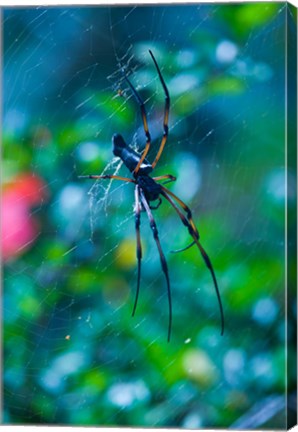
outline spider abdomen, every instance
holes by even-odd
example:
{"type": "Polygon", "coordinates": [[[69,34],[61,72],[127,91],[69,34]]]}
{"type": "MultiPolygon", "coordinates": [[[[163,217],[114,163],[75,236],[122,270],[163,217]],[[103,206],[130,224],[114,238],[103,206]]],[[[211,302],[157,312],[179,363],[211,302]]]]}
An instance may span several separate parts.
{"type": "Polygon", "coordinates": [[[148,201],[153,201],[158,199],[162,189],[160,185],[153,179],[147,175],[138,175],[136,180],[138,184],[143,191],[145,196],[148,201]]]}
{"type": "MultiPolygon", "coordinates": [[[[126,144],[123,138],[120,134],[114,134],[112,139],[113,145],[113,151],[114,155],[120,157],[120,158],[128,169],[132,172],[134,171],[140,161],[141,155],[136,152],[136,151],[126,144]]],[[[151,173],[153,169],[149,161],[145,158],[141,164],[138,172],[145,175],[151,173]]]]}

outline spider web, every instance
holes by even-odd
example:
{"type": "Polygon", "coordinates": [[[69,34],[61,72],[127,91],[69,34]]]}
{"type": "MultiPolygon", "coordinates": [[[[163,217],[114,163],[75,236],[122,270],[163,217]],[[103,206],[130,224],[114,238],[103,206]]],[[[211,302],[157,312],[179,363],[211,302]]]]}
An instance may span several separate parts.
{"type": "MultiPolygon", "coordinates": [[[[232,427],[250,409],[278,388],[275,354],[282,339],[283,292],[284,268],[279,268],[284,256],[284,224],[278,220],[284,211],[284,126],[283,122],[284,80],[283,36],[285,5],[279,4],[265,26],[253,27],[242,34],[233,32],[221,5],[189,5],[98,7],[23,8],[4,10],[4,123],[5,139],[4,165],[8,180],[25,171],[43,179],[47,193],[28,215],[29,221],[39,220],[36,236],[5,267],[5,332],[9,333],[4,371],[8,391],[5,401],[5,422],[162,426],[193,428],[222,426],[225,410],[236,405],[225,425],[232,427]],[[172,209],[164,203],[154,212],[171,279],[173,307],[173,348],[165,346],[168,321],[166,285],[149,224],[143,211],[141,230],[144,249],[141,288],[137,317],[131,318],[137,276],[135,251],[134,192],[132,185],[110,180],[95,181],[77,178],[85,174],[130,176],[122,162],[113,156],[111,138],[114,133],[121,133],[127,143],[140,153],[144,149],[145,137],[138,105],[124,79],[124,70],[145,102],[152,142],[149,159],[154,160],[163,132],[164,94],[148,49],[153,51],[170,91],[171,105],[168,141],[154,174],[175,174],[177,181],[167,186],[191,207],[205,247],[213,262],[228,312],[228,338],[220,338],[218,307],[209,271],[194,248],[177,256],[169,252],[190,243],[188,232],[172,209]],[[251,300],[243,300],[245,290],[250,290],[251,300]],[[80,385],[80,393],[74,388],[76,376],[80,385]],[[11,346],[19,346],[17,360],[11,346]],[[105,411],[99,419],[95,411],[99,408],[105,411]],[[274,327],[277,341],[272,338],[270,325],[274,327]],[[218,394],[227,402],[218,406],[218,394]],[[250,385],[258,387],[258,392],[251,394],[250,385]],[[147,366],[153,378],[145,376],[147,366]],[[181,375],[175,380],[175,366],[181,375]],[[240,391],[246,389],[249,399],[240,391]]],[[[281,411],[277,427],[283,427],[284,416],[281,411]]]]}

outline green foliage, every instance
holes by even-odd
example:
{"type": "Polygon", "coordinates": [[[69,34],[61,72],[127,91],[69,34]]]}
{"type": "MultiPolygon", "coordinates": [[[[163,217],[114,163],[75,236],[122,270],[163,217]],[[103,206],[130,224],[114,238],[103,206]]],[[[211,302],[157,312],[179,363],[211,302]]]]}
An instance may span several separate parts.
{"type": "Polygon", "coordinates": [[[257,30],[261,27],[273,21],[280,8],[281,3],[274,3],[258,2],[260,3],[233,4],[232,7],[223,8],[219,8],[218,15],[224,19],[227,23],[232,32],[234,32],[236,36],[243,38],[253,31],[257,30]]]}

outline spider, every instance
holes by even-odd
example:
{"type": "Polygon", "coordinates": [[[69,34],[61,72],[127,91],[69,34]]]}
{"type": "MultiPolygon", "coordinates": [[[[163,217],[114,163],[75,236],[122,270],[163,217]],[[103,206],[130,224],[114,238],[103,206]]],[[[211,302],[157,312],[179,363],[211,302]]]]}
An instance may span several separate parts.
{"type": "Polygon", "coordinates": [[[168,182],[175,181],[177,178],[169,174],[156,177],[150,177],[161,156],[168,138],[168,128],[170,104],[170,97],[169,92],[157,62],[151,50],[148,51],[153,61],[161,84],[165,95],[165,103],[163,125],[163,134],[158,151],[153,162],[151,164],[146,157],[149,151],[151,144],[151,139],[144,102],[124,72],[124,77],[136,100],[140,109],[146,141],[144,150],[142,154],[138,153],[128,145],[120,134],[114,134],[112,138],[113,150],[114,155],[120,158],[128,169],[132,174],[132,178],[123,177],[116,175],[86,175],[78,177],[98,180],[99,179],[113,179],[135,184],[135,203],[134,207],[136,239],[137,272],[137,286],[132,316],[134,316],[138,301],[140,286],[142,251],[140,228],[142,211],[146,212],[157,248],[160,258],[161,268],[166,280],[169,312],[168,333],[167,341],[170,341],[172,324],[172,306],[170,282],[167,262],[161,246],[157,226],[151,210],[157,209],[160,205],[162,201],[161,197],[165,198],[177,213],[184,226],[188,229],[189,233],[193,240],[191,244],[183,248],[172,252],[180,252],[189,248],[194,245],[197,246],[212,277],[218,301],[221,319],[221,333],[223,336],[224,328],[224,317],[222,303],[215,273],[210,259],[201,244],[200,240],[200,236],[192,217],[192,213],[189,207],[178,197],[171,191],[158,182],[165,180],[168,182]],[[155,207],[150,203],[157,201],[155,207]]]}

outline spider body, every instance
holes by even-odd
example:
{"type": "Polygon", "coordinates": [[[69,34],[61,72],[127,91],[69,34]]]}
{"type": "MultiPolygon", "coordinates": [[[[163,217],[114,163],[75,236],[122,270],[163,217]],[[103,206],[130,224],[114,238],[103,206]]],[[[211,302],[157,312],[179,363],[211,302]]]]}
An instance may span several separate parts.
{"type": "Polygon", "coordinates": [[[129,146],[126,143],[123,138],[120,134],[114,134],[112,138],[113,147],[113,151],[114,155],[119,157],[123,162],[126,167],[133,173],[135,180],[142,190],[148,202],[154,201],[160,198],[159,196],[162,190],[160,185],[151,177],[149,175],[153,170],[152,166],[149,161],[145,158],[141,164],[137,173],[134,172],[142,156],[139,154],[129,146]]]}
{"type": "Polygon", "coordinates": [[[161,197],[165,198],[175,211],[183,224],[187,228],[189,233],[193,240],[191,244],[186,247],[174,252],[180,252],[194,245],[196,245],[205,263],[211,274],[213,281],[219,305],[221,317],[221,334],[223,334],[224,328],[224,318],[221,300],[215,273],[209,257],[201,244],[199,233],[193,220],[191,211],[187,205],[177,196],[172,191],[157,182],[166,179],[168,183],[177,179],[173,176],[168,174],[157,177],[150,176],[160,158],[168,138],[168,126],[170,103],[170,98],[168,90],[160,70],[153,53],[149,50],[151,56],[154,63],[165,94],[165,104],[163,126],[163,136],[157,153],[154,160],[151,164],[146,157],[149,151],[151,144],[151,138],[148,126],[147,117],[144,103],[126,75],[124,77],[140,107],[144,131],[146,139],[146,144],[143,152],[141,155],[125,143],[123,137],[119,134],[114,134],[112,138],[113,148],[114,155],[120,158],[131,173],[133,178],[122,177],[117,175],[94,175],[80,176],[81,178],[100,179],[113,179],[131,183],[135,185],[135,204],[134,208],[135,218],[136,244],[136,252],[138,267],[136,296],[133,311],[133,316],[135,312],[138,300],[140,284],[142,252],[141,236],[140,234],[141,212],[144,211],[147,215],[160,258],[161,267],[166,280],[167,288],[169,311],[168,342],[170,340],[172,321],[172,309],[170,281],[167,262],[161,246],[157,226],[151,210],[158,208],[161,203],[161,197]],[[152,206],[150,202],[158,200],[157,206],[152,206]]]}
{"type": "Polygon", "coordinates": [[[136,177],[136,182],[139,186],[143,192],[147,201],[150,203],[150,201],[154,201],[158,199],[160,199],[160,195],[162,191],[161,185],[156,182],[153,178],[148,175],[140,175],[136,177]]]}
{"type": "MultiPolygon", "coordinates": [[[[114,155],[119,157],[123,162],[130,172],[134,173],[137,166],[140,161],[141,157],[138,153],[126,144],[123,138],[120,134],[114,134],[112,138],[113,147],[113,151],[114,155]]],[[[141,175],[146,175],[152,172],[153,170],[152,166],[146,158],[144,158],[137,173],[133,176],[137,177],[141,175]]]]}

